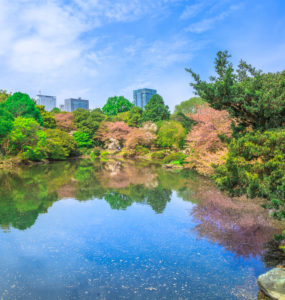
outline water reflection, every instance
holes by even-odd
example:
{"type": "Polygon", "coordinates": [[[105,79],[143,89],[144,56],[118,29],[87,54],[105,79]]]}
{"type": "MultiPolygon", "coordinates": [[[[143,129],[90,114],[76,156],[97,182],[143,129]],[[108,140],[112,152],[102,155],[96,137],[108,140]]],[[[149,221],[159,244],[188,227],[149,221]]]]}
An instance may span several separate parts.
{"type": "Polygon", "coordinates": [[[0,172],[0,179],[1,188],[0,195],[0,224],[3,230],[8,230],[12,227],[23,230],[32,226],[40,214],[47,212],[48,208],[52,206],[54,202],[64,198],[72,198],[82,201],[89,200],[93,198],[104,199],[112,209],[125,210],[134,203],[138,203],[150,206],[156,214],[161,214],[171,199],[171,195],[175,191],[178,197],[185,201],[189,201],[195,204],[191,212],[196,224],[193,230],[201,237],[207,238],[239,256],[247,257],[261,255],[264,243],[269,241],[279,230],[273,220],[269,218],[267,212],[261,208],[259,204],[245,199],[230,199],[216,189],[209,180],[197,176],[187,170],[177,171],[166,171],[154,164],[132,161],[125,163],[118,161],[110,161],[102,163],[86,160],[76,160],[67,162],[60,162],[52,164],[21,168],[12,171],[0,172]]]}

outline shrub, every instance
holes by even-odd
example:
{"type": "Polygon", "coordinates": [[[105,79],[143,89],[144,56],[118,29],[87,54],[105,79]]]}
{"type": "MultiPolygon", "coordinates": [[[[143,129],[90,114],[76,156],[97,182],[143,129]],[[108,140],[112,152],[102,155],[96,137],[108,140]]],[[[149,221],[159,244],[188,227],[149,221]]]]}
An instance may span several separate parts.
{"type": "Polygon", "coordinates": [[[13,128],[9,135],[9,151],[14,154],[16,154],[25,150],[27,146],[32,146],[36,145],[39,139],[37,132],[40,128],[40,126],[38,122],[34,119],[32,118],[28,118],[18,117],[14,120],[13,124],[13,128]]]}
{"type": "Polygon", "coordinates": [[[180,162],[178,163],[182,164],[187,156],[183,153],[179,152],[175,153],[172,153],[165,157],[163,161],[166,165],[167,164],[177,161],[175,162],[180,162]]]}
{"type": "Polygon", "coordinates": [[[91,147],[92,143],[92,142],[89,137],[89,134],[79,131],[77,131],[73,133],[73,136],[79,148],[87,148],[91,147]]]}
{"type": "Polygon", "coordinates": [[[140,145],[137,145],[135,148],[135,155],[138,156],[143,156],[149,153],[149,149],[140,145]]]}
{"type": "Polygon", "coordinates": [[[158,152],[154,152],[151,154],[151,158],[154,159],[163,159],[167,154],[163,151],[156,151],[158,152]]]}
{"type": "Polygon", "coordinates": [[[73,156],[78,155],[77,146],[77,145],[73,137],[68,134],[67,132],[59,130],[60,129],[48,129],[44,132],[46,132],[47,148],[47,154],[49,159],[56,160],[63,160],[70,156],[73,156]]]}
{"type": "Polygon", "coordinates": [[[243,136],[239,138],[234,138],[229,145],[229,153],[225,164],[216,167],[216,173],[213,177],[216,183],[221,189],[229,191],[233,195],[239,195],[246,194],[249,198],[258,197],[263,197],[269,199],[270,203],[266,206],[274,210],[273,215],[280,219],[285,217],[285,129],[280,129],[261,132],[259,131],[247,133],[243,136]]]}
{"type": "Polygon", "coordinates": [[[164,121],[161,126],[159,130],[158,129],[157,145],[161,147],[168,147],[172,148],[174,147],[178,148],[182,146],[184,143],[184,138],[186,134],[186,132],[182,125],[180,123],[173,121],[164,121]]]}

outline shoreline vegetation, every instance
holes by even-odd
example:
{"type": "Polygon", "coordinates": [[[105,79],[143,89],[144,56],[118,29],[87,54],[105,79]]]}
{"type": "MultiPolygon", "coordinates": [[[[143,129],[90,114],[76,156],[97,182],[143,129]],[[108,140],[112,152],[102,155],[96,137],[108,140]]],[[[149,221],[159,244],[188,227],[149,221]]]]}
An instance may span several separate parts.
{"type": "MultiPolygon", "coordinates": [[[[218,188],[233,197],[245,196],[253,199],[264,198],[264,208],[268,209],[271,216],[279,220],[285,219],[285,71],[273,73],[264,73],[241,60],[239,65],[234,69],[227,51],[219,51],[215,60],[216,75],[205,81],[191,69],[186,69],[195,80],[191,84],[197,96],[183,102],[176,106],[173,115],[160,95],[153,95],[143,110],[135,106],[127,99],[122,96],[110,97],[102,109],[86,110],[78,109],[73,112],[63,112],[56,108],[49,112],[42,106],[37,105],[28,95],[18,92],[12,95],[0,89],[0,168],[8,168],[19,164],[44,163],[78,157],[97,159],[105,161],[112,157],[127,159],[144,159],[158,161],[166,168],[190,168],[205,176],[211,177],[218,188]]],[[[285,229],[282,234],[276,237],[280,246],[285,252],[285,229]]]]}

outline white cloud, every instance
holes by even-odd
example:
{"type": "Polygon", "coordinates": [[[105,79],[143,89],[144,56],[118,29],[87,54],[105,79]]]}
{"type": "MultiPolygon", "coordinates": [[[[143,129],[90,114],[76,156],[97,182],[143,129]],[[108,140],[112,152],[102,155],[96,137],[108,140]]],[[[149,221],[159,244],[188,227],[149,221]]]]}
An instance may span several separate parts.
{"type": "MultiPolygon", "coordinates": [[[[133,89],[145,86],[156,88],[162,92],[163,88],[179,86],[174,83],[179,78],[173,79],[170,86],[163,80],[171,80],[160,73],[184,61],[189,62],[195,50],[192,43],[183,36],[175,35],[158,39],[153,42],[134,36],[130,37],[126,47],[122,47],[123,41],[111,38],[107,33],[100,33],[100,29],[107,24],[118,22],[132,22],[140,18],[150,17],[167,8],[167,4],[176,2],[181,0],[160,0],[156,1],[146,0],[135,0],[130,3],[122,0],[110,1],[73,0],[67,4],[61,0],[29,1],[22,0],[16,1],[0,0],[0,65],[1,87],[13,91],[20,90],[29,94],[34,97],[39,90],[46,94],[56,95],[61,104],[64,98],[73,96],[91,99],[91,107],[102,106],[108,96],[121,93],[126,95],[131,99],[133,89]]],[[[184,73],[182,65],[180,72],[184,73]]],[[[181,87],[176,93],[180,93],[181,87]]]]}
{"type": "Polygon", "coordinates": [[[220,21],[229,16],[232,12],[237,10],[240,9],[241,6],[236,5],[232,5],[229,9],[213,17],[207,18],[204,19],[198,22],[192,24],[186,28],[186,32],[187,31],[195,33],[201,33],[209,30],[212,29],[215,24],[220,21]]]}

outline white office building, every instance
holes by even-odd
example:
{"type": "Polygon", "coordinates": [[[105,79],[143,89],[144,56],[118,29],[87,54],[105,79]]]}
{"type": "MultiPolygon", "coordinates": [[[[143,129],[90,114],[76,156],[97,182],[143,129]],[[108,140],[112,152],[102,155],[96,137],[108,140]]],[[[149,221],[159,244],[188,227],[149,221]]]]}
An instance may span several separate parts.
{"type": "Polygon", "coordinates": [[[41,105],[45,106],[45,110],[47,111],[51,111],[52,109],[56,107],[56,97],[54,96],[50,96],[46,95],[38,94],[36,99],[36,103],[39,105],[41,105]]]}

